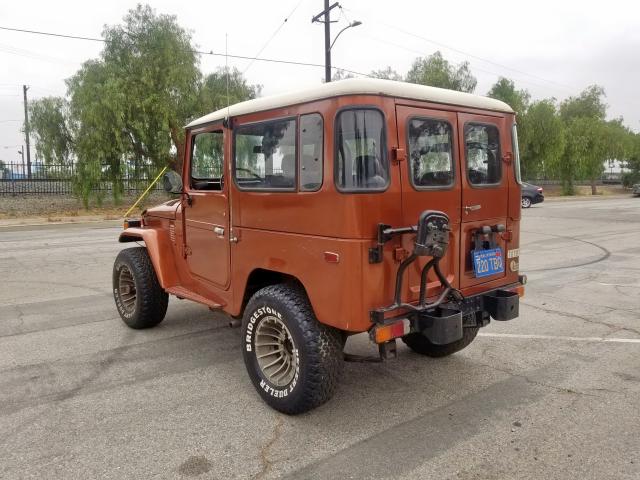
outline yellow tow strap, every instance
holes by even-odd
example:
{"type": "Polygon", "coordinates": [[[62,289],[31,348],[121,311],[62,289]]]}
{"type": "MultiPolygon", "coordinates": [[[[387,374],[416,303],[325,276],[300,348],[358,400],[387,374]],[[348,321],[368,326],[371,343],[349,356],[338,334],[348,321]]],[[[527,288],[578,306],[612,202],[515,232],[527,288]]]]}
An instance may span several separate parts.
{"type": "Polygon", "coordinates": [[[127,217],[147,194],[151,189],[157,182],[168,168],[166,165],[160,172],[158,175],[149,186],[141,195],[138,199],[125,214],[124,217],[125,218],[127,217]]]}

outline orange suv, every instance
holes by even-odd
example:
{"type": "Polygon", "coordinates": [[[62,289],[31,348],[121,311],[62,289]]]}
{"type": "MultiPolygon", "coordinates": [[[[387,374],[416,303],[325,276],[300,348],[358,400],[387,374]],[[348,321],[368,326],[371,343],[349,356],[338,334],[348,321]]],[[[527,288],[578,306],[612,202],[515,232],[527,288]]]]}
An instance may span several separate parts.
{"type": "Polygon", "coordinates": [[[511,107],[497,100],[443,89],[384,80],[349,79],[295,92],[242,102],[197,119],[186,126],[186,146],[182,175],[173,172],[164,178],[166,188],[180,197],[145,211],[140,219],[127,220],[119,242],[144,242],[144,247],[121,250],[113,268],[113,290],[117,308],[124,322],[132,328],[150,328],[164,320],[169,294],[222,310],[241,323],[243,356],[251,380],[264,401],[277,410],[292,414],[307,411],[327,401],[333,395],[342,369],[344,344],[348,336],[367,331],[383,359],[395,355],[397,338],[418,354],[436,357],[447,356],[469,345],[490,319],[507,320],[515,318],[526,277],[519,275],[520,186],[515,117],[511,107]]]}

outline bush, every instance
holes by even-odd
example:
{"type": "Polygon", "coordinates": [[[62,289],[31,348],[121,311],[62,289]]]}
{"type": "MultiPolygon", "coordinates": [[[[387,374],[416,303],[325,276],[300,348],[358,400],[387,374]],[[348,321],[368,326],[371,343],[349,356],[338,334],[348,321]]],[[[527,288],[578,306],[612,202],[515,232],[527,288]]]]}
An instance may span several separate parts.
{"type": "Polygon", "coordinates": [[[622,183],[623,187],[628,188],[632,187],[635,183],[640,183],[640,171],[636,171],[634,172],[628,172],[623,174],[622,177],[622,183]]]}

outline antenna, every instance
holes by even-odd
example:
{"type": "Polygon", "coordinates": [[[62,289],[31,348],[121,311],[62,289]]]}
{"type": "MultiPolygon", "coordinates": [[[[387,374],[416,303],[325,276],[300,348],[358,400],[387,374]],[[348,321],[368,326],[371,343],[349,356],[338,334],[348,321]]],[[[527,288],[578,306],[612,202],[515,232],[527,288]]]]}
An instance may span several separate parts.
{"type": "Polygon", "coordinates": [[[229,76],[230,74],[228,64],[228,33],[225,33],[225,63],[226,83],[227,105],[227,124],[229,124],[230,101],[229,90],[229,76]]]}

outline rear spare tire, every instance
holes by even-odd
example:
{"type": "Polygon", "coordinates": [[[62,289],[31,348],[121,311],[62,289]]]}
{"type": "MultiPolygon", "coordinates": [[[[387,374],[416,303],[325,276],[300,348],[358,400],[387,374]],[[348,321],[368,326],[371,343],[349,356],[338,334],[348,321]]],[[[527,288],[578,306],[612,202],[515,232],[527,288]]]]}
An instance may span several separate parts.
{"type": "Polygon", "coordinates": [[[113,290],[116,307],[123,321],[130,327],[136,329],[143,329],[155,326],[163,320],[168,306],[168,295],[160,285],[146,248],[142,247],[123,249],[116,258],[113,269],[113,290]]]}
{"type": "Polygon", "coordinates": [[[242,327],[242,346],[244,361],[251,381],[263,400],[274,409],[287,414],[298,414],[312,409],[324,403],[331,398],[335,391],[343,368],[342,337],[338,330],[319,323],[314,314],[305,292],[297,286],[280,284],[266,287],[253,294],[244,312],[242,327]]]}
{"type": "Polygon", "coordinates": [[[425,336],[420,333],[411,333],[402,338],[403,342],[413,351],[420,354],[431,357],[442,357],[450,355],[461,350],[470,344],[475,338],[480,327],[467,327],[463,329],[463,337],[459,340],[450,344],[438,345],[431,343],[425,336]]]}

